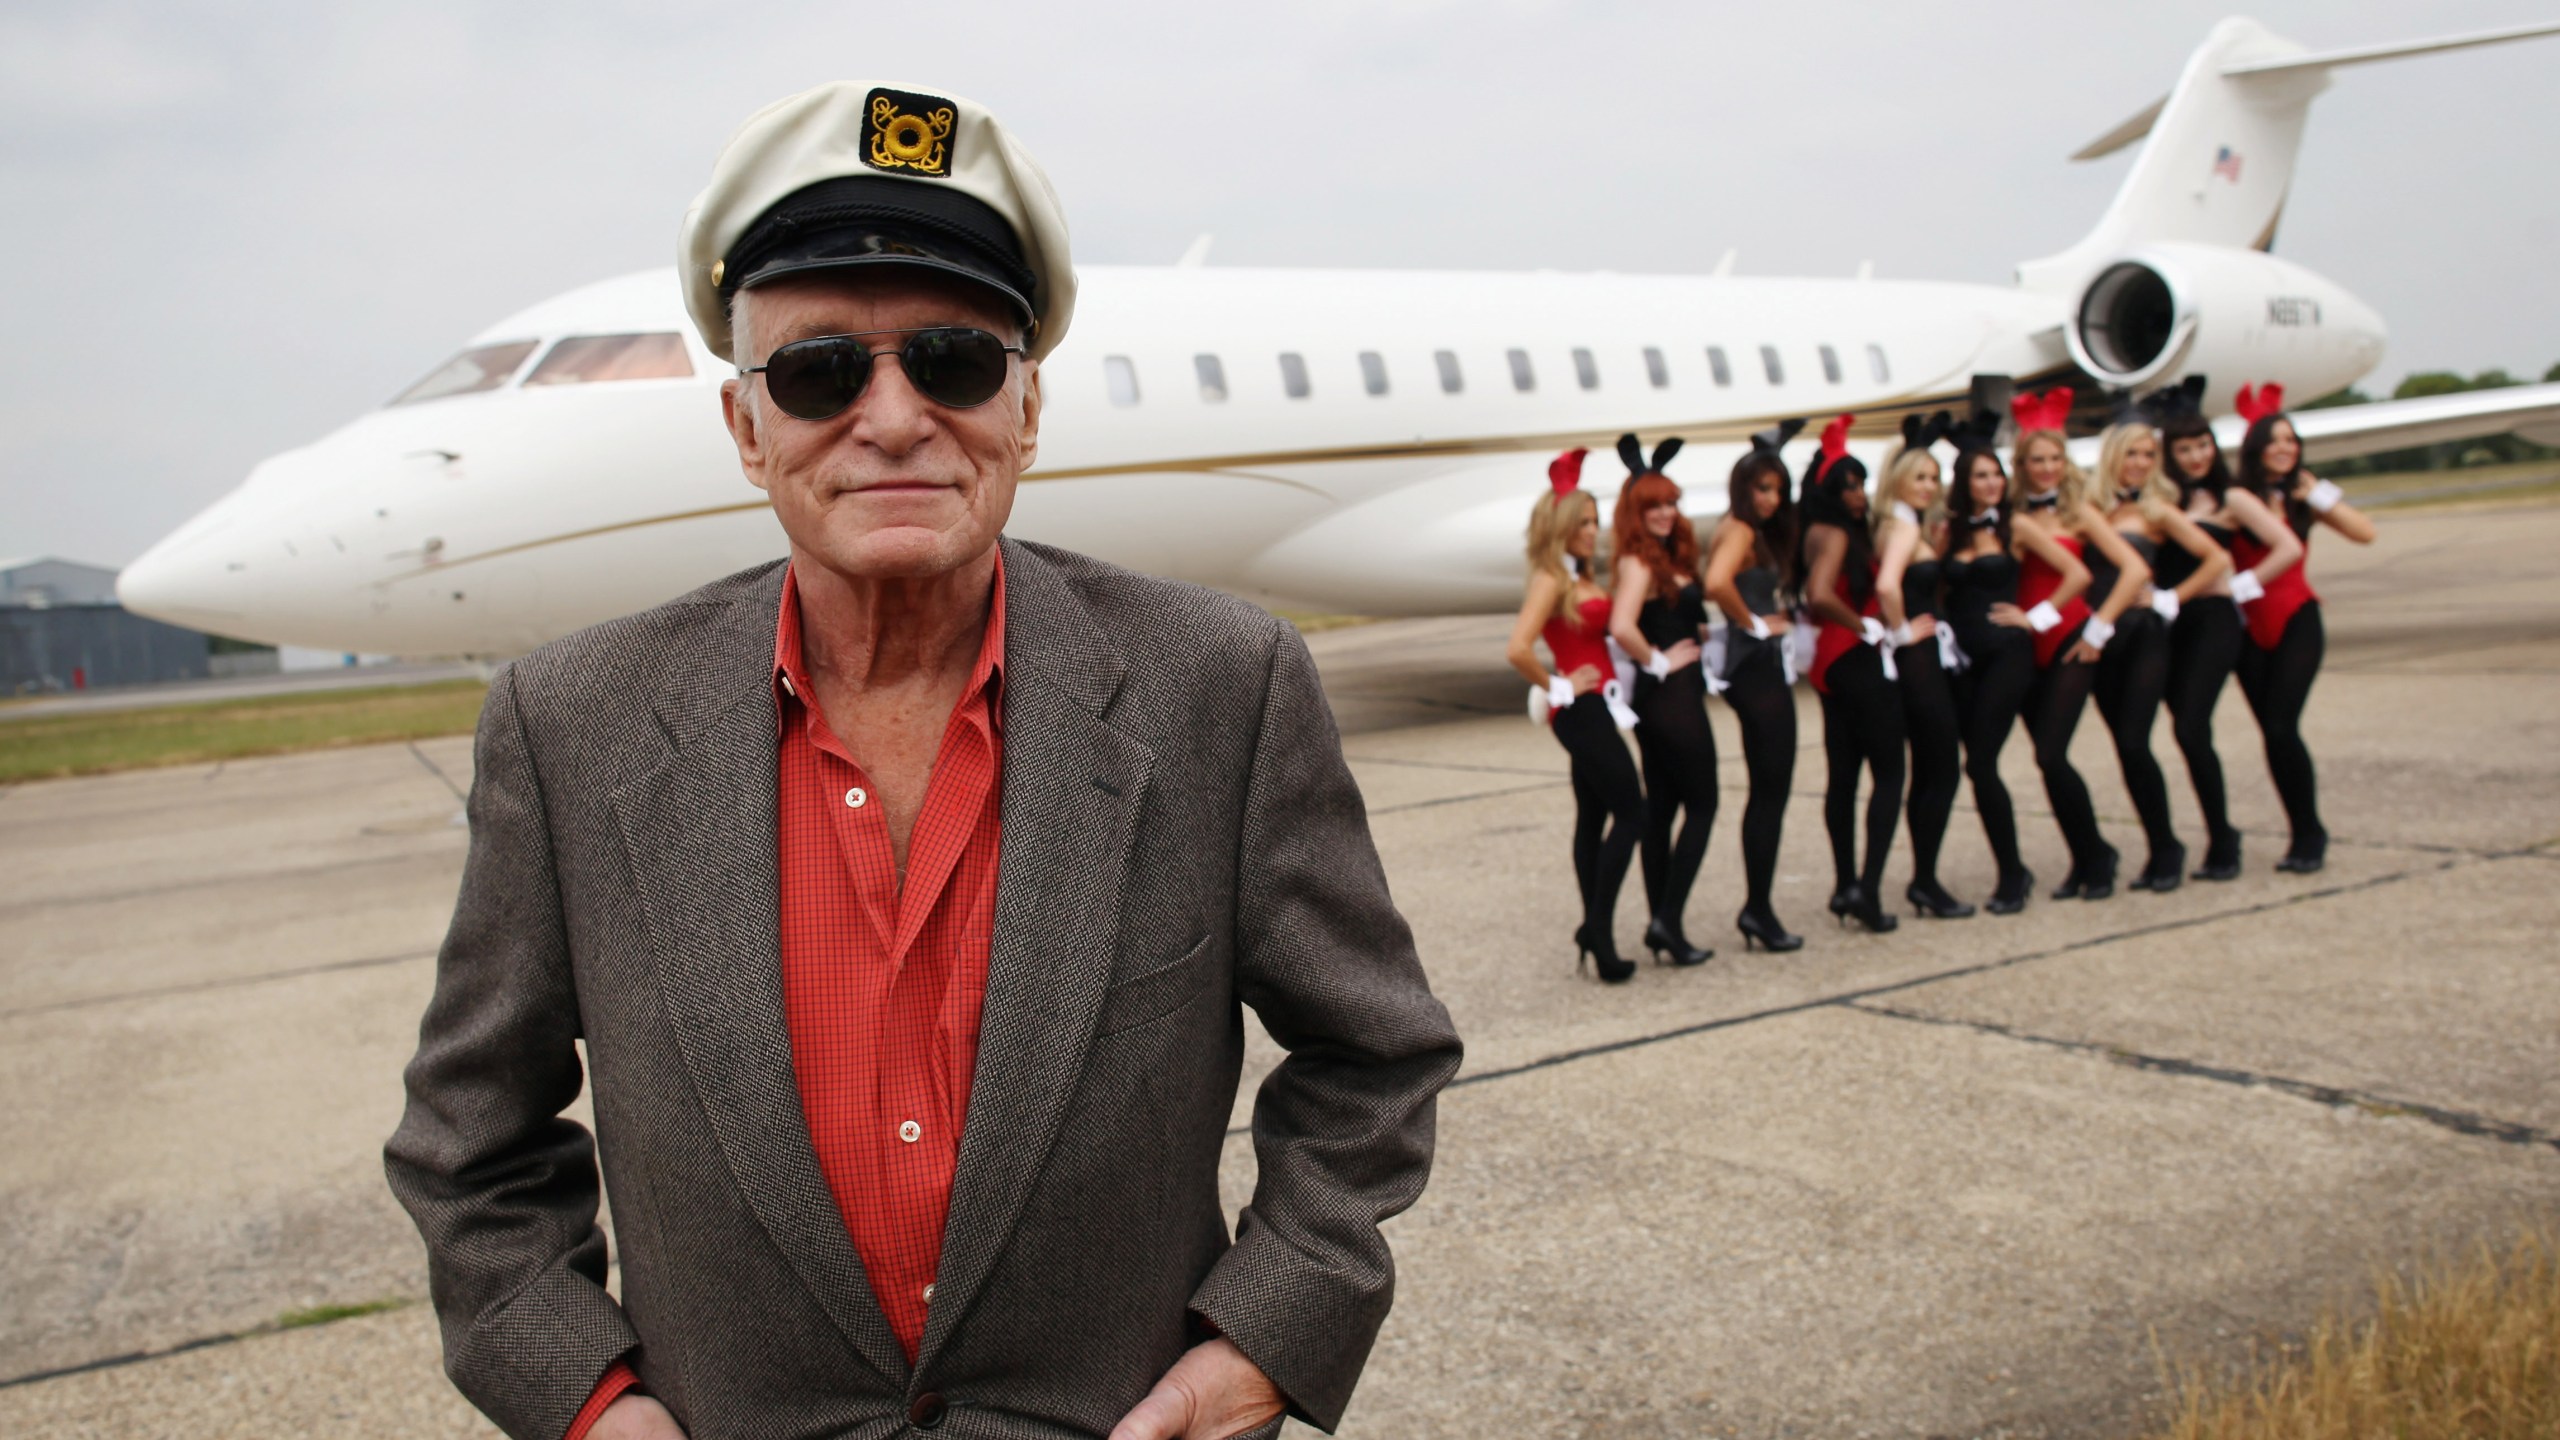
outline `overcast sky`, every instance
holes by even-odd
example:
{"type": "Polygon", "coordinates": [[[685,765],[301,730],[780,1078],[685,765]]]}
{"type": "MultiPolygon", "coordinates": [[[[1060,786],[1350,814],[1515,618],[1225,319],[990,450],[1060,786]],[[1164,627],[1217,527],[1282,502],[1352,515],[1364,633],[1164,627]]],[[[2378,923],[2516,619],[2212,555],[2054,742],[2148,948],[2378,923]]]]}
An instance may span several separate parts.
{"type": "MultiPolygon", "coordinates": [[[[1846,274],[1870,258],[1881,276],[2007,283],[2013,263],[2063,248],[2093,223],[2132,157],[2073,166],[2063,157],[2161,95],[2227,3],[2112,5],[1589,4],[1402,0],[1239,7],[1139,0],[1108,5],[629,4],[93,4],[0,14],[0,311],[9,331],[0,417],[0,554],[52,553],[120,565],[271,455],[378,404],[503,314],[586,281],[671,262],[675,225],[729,131],[761,103],[828,79],[879,76],[972,95],[1026,138],[1061,188],[1082,262],[1165,263],[1210,231],[1216,264],[1698,272],[1736,245],[1742,274],[1846,274]]],[[[2278,249],[2375,304],[2394,332],[2372,390],[2417,369],[2542,371],[2560,357],[2560,128],[2550,104],[2560,39],[2348,70],[2314,107],[2278,249]]],[[[2560,0],[2264,1],[2249,12],[2279,32],[2324,49],[2560,18],[2560,0]]]]}

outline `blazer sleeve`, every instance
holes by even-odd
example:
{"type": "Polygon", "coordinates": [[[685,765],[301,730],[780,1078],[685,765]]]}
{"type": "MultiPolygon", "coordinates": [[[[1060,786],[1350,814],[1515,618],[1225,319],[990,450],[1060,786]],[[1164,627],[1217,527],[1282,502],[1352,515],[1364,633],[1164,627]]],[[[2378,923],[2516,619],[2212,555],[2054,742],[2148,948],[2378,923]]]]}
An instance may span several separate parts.
{"type": "Polygon", "coordinates": [[[1460,1065],[1461,1046],[1446,1011],[1430,992],[1407,925],[1395,908],[1311,657],[1295,629],[1277,622],[1236,859],[1238,893],[1235,942],[1238,993],[1289,1054],[1257,1091],[1251,1129],[1260,1169],[1252,1201],[1239,1217],[1236,1240],[1195,1292],[1191,1308],[1254,1361],[1288,1397],[1298,1417],[1329,1431],[1338,1423],[1393,1298],[1394,1262],[1379,1225],[1414,1202],[1427,1179],[1433,1148],[1436,1095],[1460,1065]]]}
{"type": "Polygon", "coordinates": [[[561,1113],[580,1093],[579,1020],[549,826],[510,667],[494,681],[477,728],[468,861],[415,1056],[406,1070],[407,1105],[385,1154],[390,1186],[422,1232],[449,1377],[465,1396],[516,1440],[559,1440],[610,1366],[638,1343],[632,1324],[603,1287],[607,1245],[597,1222],[600,1184],[591,1137],[561,1113]]]}

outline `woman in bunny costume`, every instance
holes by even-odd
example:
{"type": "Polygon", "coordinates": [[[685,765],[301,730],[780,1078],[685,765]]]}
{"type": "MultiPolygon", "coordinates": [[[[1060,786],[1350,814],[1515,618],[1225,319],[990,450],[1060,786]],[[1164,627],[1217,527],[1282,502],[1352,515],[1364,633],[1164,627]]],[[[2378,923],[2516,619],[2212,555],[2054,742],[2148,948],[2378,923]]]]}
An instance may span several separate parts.
{"type": "Polygon", "coordinates": [[[1748,899],[1736,922],[1748,945],[1784,952],[1802,947],[1802,937],[1787,931],[1774,912],[1771,896],[1797,746],[1792,667],[1784,648],[1790,625],[1785,597],[1795,589],[1796,517],[1781,448],[1804,424],[1798,419],[1752,436],[1752,449],[1738,460],[1731,474],[1728,511],[1711,534],[1704,586],[1722,621],[1724,695],[1740,721],[1749,790],[1740,828],[1748,899]]]}
{"type": "Polygon", "coordinates": [[[1577,814],[1572,851],[1583,919],[1577,931],[1577,966],[1596,958],[1599,977],[1608,984],[1627,981],[1637,968],[1615,951],[1612,927],[1618,895],[1645,822],[1646,803],[1610,701],[1614,664],[1607,645],[1608,593],[1594,579],[1599,533],[1597,502],[1577,485],[1585,451],[1576,449],[1559,456],[1549,467],[1550,491],[1535,502],[1527,533],[1528,590],[1505,654],[1529,684],[1531,716],[1545,721],[1568,754],[1577,814]],[[1556,667],[1552,673],[1538,661],[1534,643],[1543,638],[1556,667]]]}
{"type": "Polygon", "coordinates": [[[1938,858],[1962,777],[1959,716],[1952,683],[1963,661],[1952,626],[1941,622],[1943,559],[1947,544],[1940,469],[1931,447],[1950,432],[1948,413],[1943,410],[1925,419],[1914,414],[1903,419],[1901,440],[1887,456],[1871,519],[1878,564],[1875,592],[1883,623],[1902,641],[1895,654],[1910,758],[1907,808],[1914,873],[1904,895],[1918,915],[1940,919],[1970,918],[1975,908],[1948,893],[1937,877],[1938,858]]]}
{"type": "Polygon", "coordinates": [[[1883,622],[1863,464],[1847,452],[1847,435],[1854,416],[1842,415],[1826,426],[1804,485],[1801,571],[1805,576],[1805,602],[1818,626],[1816,655],[1808,676],[1821,699],[1828,767],[1825,816],[1835,862],[1835,890],[1829,907],[1842,921],[1854,920],[1872,933],[1890,932],[1899,922],[1884,910],[1880,889],[1902,803],[1906,730],[1894,656],[1900,637],[1883,622]],[[1856,858],[1857,783],[1862,768],[1872,776],[1863,867],[1856,858]]]}
{"type": "Polygon", "coordinates": [[[1683,925],[1686,902],[1704,860],[1718,803],[1717,756],[1704,705],[1711,686],[1701,662],[1701,637],[1706,618],[1698,539],[1679,505],[1682,491],[1663,471],[1684,444],[1677,436],[1662,441],[1648,461],[1635,434],[1626,434],[1616,444],[1631,476],[1615,501],[1611,549],[1617,574],[1608,634],[1642,670],[1633,683],[1636,733],[1648,803],[1648,821],[1640,856],[1651,915],[1643,942],[1658,960],[1686,966],[1704,963],[1713,953],[1688,942],[1683,925]]]}

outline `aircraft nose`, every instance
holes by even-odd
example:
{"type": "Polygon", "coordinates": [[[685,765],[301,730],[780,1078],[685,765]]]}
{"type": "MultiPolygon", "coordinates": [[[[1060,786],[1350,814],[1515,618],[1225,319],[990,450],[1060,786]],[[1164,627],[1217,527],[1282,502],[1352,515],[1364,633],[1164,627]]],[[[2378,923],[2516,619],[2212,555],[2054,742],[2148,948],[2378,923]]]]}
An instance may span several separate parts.
{"type": "Polygon", "coordinates": [[[126,610],[168,623],[214,633],[235,633],[245,618],[236,576],[230,574],[219,550],[191,527],[159,542],[121,570],[116,581],[117,596],[126,610]]]}

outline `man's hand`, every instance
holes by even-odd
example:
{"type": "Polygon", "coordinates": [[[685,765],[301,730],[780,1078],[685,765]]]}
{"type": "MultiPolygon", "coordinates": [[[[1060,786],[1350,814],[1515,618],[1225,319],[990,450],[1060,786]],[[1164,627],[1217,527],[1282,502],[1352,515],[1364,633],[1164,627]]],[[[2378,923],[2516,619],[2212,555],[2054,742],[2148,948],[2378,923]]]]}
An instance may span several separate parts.
{"type": "Polygon", "coordinates": [[[1113,1430],[1108,1440],[1224,1440],[1268,1422],[1286,1408],[1282,1395],[1260,1369],[1223,1336],[1191,1348],[1141,1402],[1113,1430]]]}
{"type": "Polygon", "coordinates": [[[587,1432],[586,1440],[686,1440],[685,1433],[672,1416],[658,1401],[648,1396],[626,1392],[608,1405],[587,1432]]]}

